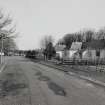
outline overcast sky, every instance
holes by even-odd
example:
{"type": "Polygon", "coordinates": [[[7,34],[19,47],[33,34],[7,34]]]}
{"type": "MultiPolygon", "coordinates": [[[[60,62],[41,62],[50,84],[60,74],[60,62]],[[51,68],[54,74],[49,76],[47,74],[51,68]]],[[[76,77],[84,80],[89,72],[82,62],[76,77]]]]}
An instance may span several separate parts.
{"type": "Polygon", "coordinates": [[[20,33],[20,35],[17,41],[17,43],[20,49],[31,49],[38,48],[40,44],[40,39],[45,35],[51,35],[57,40],[63,36],[64,36],[64,34],[78,31],[84,28],[93,28],[98,29],[104,26],[105,26],[105,0],[0,0],[0,7],[4,9],[3,10],[11,14],[14,20],[17,25],[17,29],[20,33]]]}

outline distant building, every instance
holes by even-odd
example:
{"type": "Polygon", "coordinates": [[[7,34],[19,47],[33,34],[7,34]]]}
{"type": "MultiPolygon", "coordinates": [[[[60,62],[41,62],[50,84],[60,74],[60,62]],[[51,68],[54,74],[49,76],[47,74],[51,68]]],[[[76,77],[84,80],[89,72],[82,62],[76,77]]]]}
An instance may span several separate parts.
{"type": "Polygon", "coordinates": [[[81,57],[82,44],[82,42],[73,42],[69,51],[69,58],[72,59],[80,59],[81,57]]]}
{"type": "Polygon", "coordinates": [[[82,42],[72,42],[71,47],[70,49],[67,49],[65,45],[57,45],[56,48],[56,53],[59,54],[60,58],[67,59],[65,60],[70,59],[72,60],[73,59],[77,59],[81,58],[81,54],[80,54],[82,46],[82,42]]]}
{"type": "Polygon", "coordinates": [[[56,56],[60,58],[63,58],[64,56],[64,51],[66,46],[62,44],[57,44],[55,47],[56,52],[56,56]]]}
{"type": "Polygon", "coordinates": [[[105,59],[105,40],[94,40],[90,42],[84,42],[82,47],[83,47],[84,50],[82,54],[82,59],[93,60],[101,59],[105,59]]]}
{"type": "Polygon", "coordinates": [[[72,42],[71,47],[70,49],[65,49],[63,52],[63,59],[67,59],[65,60],[69,59],[67,60],[71,59],[69,60],[77,59],[81,58],[80,52],[82,47],[82,42],[72,42]]]}

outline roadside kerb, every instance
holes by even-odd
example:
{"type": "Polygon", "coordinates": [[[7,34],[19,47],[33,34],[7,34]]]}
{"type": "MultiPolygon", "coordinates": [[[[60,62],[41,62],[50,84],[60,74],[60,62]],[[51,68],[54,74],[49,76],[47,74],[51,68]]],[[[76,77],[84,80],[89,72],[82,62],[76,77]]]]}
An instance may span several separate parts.
{"type": "Polygon", "coordinates": [[[74,76],[76,76],[80,78],[88,81],[98,85],[103,86],[105,87],[105,83],[90,77],[82,76],[84,75],[77,74],[73,72],[65,70],[56,66],[51,65],[40,62],[36,62],[46,66],[57,69],[61,71],[67,72],[67,74],[74,76]]]}
{"type": "Polygon", "coordinates": [[[72,72],[68,72],[69,75],[77,76],[82,79],[86,80],[93,83],[97,85],[104,86],[105,88],[105,83],[95,79],[90,77],[88,77],[81,75],[77,75],[77,74],[72,72]]]}

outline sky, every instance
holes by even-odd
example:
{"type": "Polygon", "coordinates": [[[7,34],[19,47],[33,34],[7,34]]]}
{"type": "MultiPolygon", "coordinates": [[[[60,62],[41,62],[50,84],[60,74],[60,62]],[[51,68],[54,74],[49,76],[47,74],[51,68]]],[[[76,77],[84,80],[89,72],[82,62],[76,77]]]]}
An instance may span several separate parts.
{"type": "Polygon", "coordinates": [[[31,49],[40,48],[40,42],[43,37],[47,35],[51,35],[54,37],[55,41],[55,42],[61,38],[66,34],[69,33],[76,32],[85,28],[90,28],[98,30],[100,28],[105,26],[105,0],[0,0],[0,8],[2,8],[5,13],[9,13],[12,17],[15,24],[16,24],[17,30],[20,33],[16,41],[19,48],[20,49],[31,49]]]}

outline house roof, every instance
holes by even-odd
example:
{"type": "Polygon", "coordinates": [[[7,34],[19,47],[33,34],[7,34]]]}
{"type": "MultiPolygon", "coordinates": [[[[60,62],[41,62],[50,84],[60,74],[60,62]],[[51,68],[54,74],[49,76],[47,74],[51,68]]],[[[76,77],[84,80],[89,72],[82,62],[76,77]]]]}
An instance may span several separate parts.
{"type": "Polygon", "coordinates": [[[82,44],[82,42],[72,42],[72,44],[70,50],[81,50],[82,44]]]}
{"type": "Polygon", "coordinates": [[[55,48],[56,51],[63,51],[64,50],[66,46],[64,45],[56,45],[55,48]]]}
{"type": "Polygon", "coordinates": [[[105,40],[94,40],[90,42],[84,42],[82,46],[82,49],[90,48],[91,49],[105,49],[105,40]]]}

